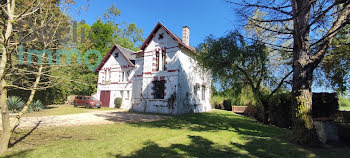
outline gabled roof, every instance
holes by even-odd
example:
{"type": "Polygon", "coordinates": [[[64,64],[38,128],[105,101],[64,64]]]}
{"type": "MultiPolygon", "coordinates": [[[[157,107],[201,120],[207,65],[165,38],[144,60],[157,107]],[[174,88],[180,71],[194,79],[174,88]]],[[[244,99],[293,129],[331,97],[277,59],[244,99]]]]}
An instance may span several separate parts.
{"type": "Polygon", "coordinates": [[[135,66],[131,61],[131,60],[135,60],[136,58],[135,52],[132,52],[134,51],[128,49],[115,44],[104,58],[96,69],[95,72],[101,71],[100,70],[110,57],[113,53],[115,49],[118,49],[121,53],[122,55],[127,61],[131,66],[135,66]]]}
{"type": "Polygon", "coordinates": [[[116,45],[119,49],[125,56],[127,59],[131,60],[135,60],[136,59],[136,55],[135,54],[134,56],[135,52],[129,49],[122,47],[118,45],[116,45]]]}
{"type": "Polygon", "coordinates": [[[166,28],[162,23],[158,22],[157,24],[146,40],[144,42],[140,48],[141,50],[145,50],[145,49],[155,35],[157,31],[161,28],[165,29],[168,34],[177,42],[184,47],[191,51],[195,53],[196,51],[196,49],[194,47],[186,45],[182,40],[182,39],[177,36],[166,28]]]}

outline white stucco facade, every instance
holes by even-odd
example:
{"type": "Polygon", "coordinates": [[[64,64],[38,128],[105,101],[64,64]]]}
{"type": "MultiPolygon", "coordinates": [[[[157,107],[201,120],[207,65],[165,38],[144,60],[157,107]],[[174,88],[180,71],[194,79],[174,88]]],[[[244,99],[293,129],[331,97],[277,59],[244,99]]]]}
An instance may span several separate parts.
{"type": "Polygon", "coordinates": [[[101,100],[101,91],[105,91],[109,92],[110,98],[108,102],[105,106],[112,108],[114,108],[114,99],[118,97],[123,99],[122,102],[121,108],[126,109],[130,109],[131,107],[132,85],[133,87],[132,77],[134,72],[134,68],[132,63],[128,62],[126,56],[125,58],[118,49],[114,49],[109,57],[105,62],[98,72],[98,80],[97,91],[96,95],[97,99],[101,100]],[[114,55],[118,53],[118,56],[114,55]]]}
{"type": "MultiPolygon", "coordinates": [[[[175,35],[168,30],[159,22],[155,28],[142,46],[140,52],[135,53],[134,64],[127,60],[129,56],[122,58],[120,55],[116,58],[114,54],[118,53],[118,49],[111,51],[109,59],[104,61],[98,70],[99,74],[97,96],[101,96],[101,91],[110,91],[110,99],[109,107],[114,107],[114,97],[123,97],[120,92],[124,92],[122,108],[140,112],[147,112],[169,114],[180,114],[192,112],[205,112],[211,110],[210,101],[210,93],[211,78],[210,73],[202,70],[198,65],[194,57],[196,54],[195,49],[185,44],[175,35]],[[121,82],[123,75],[120,74],[128,72],[128,79],[121,82]],[[128,98],[126,98],[125,92],[129,93],[128,98]]],[[[102,95],[105,99],[105,94],[102,95]]]]}

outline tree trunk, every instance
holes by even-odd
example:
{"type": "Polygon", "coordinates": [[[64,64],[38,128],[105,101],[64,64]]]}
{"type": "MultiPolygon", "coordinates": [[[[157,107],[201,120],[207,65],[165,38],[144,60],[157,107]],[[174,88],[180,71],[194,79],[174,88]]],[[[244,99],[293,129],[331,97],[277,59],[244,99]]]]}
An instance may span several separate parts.
{"type": "Polygon", "coordinates": [[[4,43],[2,43],[2,47],[1,51],[2,55],[0,63],[0,88],[1,92],[0,101],[1,112],[2,122],[2,135],[0,139],[0,154],[5,153],[3,152],[7,151],[9,142],[12,132],[10,124],[10,120],[7,103],[7,90],[6,88],[7,84],[5,79],[7,62],[8,62],[8,43],[7,43],[13,31],[13,24],[15,4],[15,0],[10,0],[12,1],[7,1],[7,13],[8,17],[6,26],[6,30],[4,34],[4,43]]]}
{"type": "Polygon", "coordinates": [[[0,89],[1,89],[0,103],[1,107],[2,125],[2,135],[0,141],[0,153],[5,153],[3,152],[7,151],[9,142],[11,135],[10,119],[8,110],[7,101],[7,89],[5,88],[6,84],[6,82],[3,78],[1,81],[0,89]]]}
{"type": "Polygon", "coordinates": [[[304,66],[299,63],[294,65],[293,82],[293,86],[292,93],[293,91],[292,104],[292,113],[293,129],[292,127],[293,133],[293,142],[300,144],[304,144],[315,145],[318,141],[315,129],[313,125],[312,114],[311,116],[312,106],[312,92],[311,88],[313,79],[313,67],[308,66],[304,66]]]}
{"type": "Polygon", "coordinates": [[[293,19],[293,25],[294,29],[293,36],[294,40],[293,49],[293,76],[292,85],[293,83],[292,92],[292,116],[293,141],[296,143],[313,145],[318,139],[314,128],[311,114],[312,106],[312,90],[311,90],[313,78],[313,71],[315,67],[310,64],[310,56],[311,52],[309,34],[310,29],[308,29],[311,5],[310,0],[291,0],[292,5],[293,19]]]}
{"type": "Polygon", "coordinates": [[[264,100],[261,100],[261,102],[263,106],[264,110],[264,114],[263,123],[265,124],[269,124],[270,123],[269,120],[269,106],[268,101],[264,100]]]}

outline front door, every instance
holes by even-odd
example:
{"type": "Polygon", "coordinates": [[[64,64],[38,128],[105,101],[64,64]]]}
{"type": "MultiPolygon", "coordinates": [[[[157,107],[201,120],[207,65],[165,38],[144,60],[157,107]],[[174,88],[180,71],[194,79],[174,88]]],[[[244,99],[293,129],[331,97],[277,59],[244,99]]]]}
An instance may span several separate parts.
{"type": "Polygon", "coordinates": [[[102,103],[102,107],[109,107],[110,99],[110,91],[101,91],[100,96],[100,100],[102,103]]]}

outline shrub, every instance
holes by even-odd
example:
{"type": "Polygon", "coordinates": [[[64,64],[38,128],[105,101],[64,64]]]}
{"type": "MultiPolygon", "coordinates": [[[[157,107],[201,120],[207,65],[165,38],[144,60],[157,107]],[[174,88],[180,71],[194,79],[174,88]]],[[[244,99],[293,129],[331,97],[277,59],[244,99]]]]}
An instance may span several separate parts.
{"type": "Polygon", "coordinates": [[[40,100],[35,100],[37,101],[33,101],[28,108],[28,112],[32,112],[39,111],[46,108],[47,107],[43,104],[42,103],[40,100]]]}
{"type": "Polygon", "coordinates": [[[312,115],[314,118],[321,117],[330,117],[334,115],[339,110],[339,106],[337,94],[335,93],[313,93],[312,98],[312,115]]]}
{"type": "Polygon", "coordinates": [[[115,108],[120,108],[122,104],[122,98],[115,98],[114,101],[115,108]]]}
{"type": "Polygon", "coordinates": [[[350,99],[349,99],[344,96],[339,96],[339,106],[342,107],[350,107],[350,99]]]}
{"type": "Polygon", "coordinates": [[[281,127],[286,128],[291,126],[292,122],[291,118],[292,118],[291,104],[292,106],[291,98],[291,93],[281,93],[273,95],[269,102],[269,109],[268,114],[269,112],[270,123],[279,127],[281,127]]]}
{"type": "Polygon", "coordinates": [[[223,96],[215,95],[217,96],[212,96],[210,102],[211,100],[211,105],[217,105],[222,104],[222,103],[224,99],[224,97],[223,96]]]}
{"type": "Polygon", "coordinates": [[[221,104],[215,104],[215,109],[224,109],[223,105],[221,104]]]}
{"type": "Polygon", "coordinates": [[[232,108],[231,101],[227,99],[226,98],[223,102],[224,110],[232,111],[232,108]]]}
{"type": "MultiPolygon", "coordinates": [[[[7,101],[9,111],[11,112],[9,113],[16,113],[21,111],[25,105],[25,101],[23,101],[20,97],[14,96],[10,96],[7,101]]],[[[39,111],[47,107],[39,100],[36,101],[33,101],[28,108],[27,112],[39,111]]]]}
{"type": "Polygon", "coordinates": [[[9,113],[14,113],[18,112],[24,107],[25,103],[20,97],[16,96],[10,96],[7,101],[9,111],[11,112],[9,113]]]}
{"type": "Polygon", "coordinates": [[[263,106],[257,106],[249,105],[251,106],[247,106],[251,108],[248,108],[253,112],[250,112],[250,116],[251,114],[257,121],[262,122],[264,121],[264,110],[263,106]],[[253,108],[254,106],[255,108],[255,109],[253,108]],[[253,113],[254,112],[256,113],[253,113]]]}

